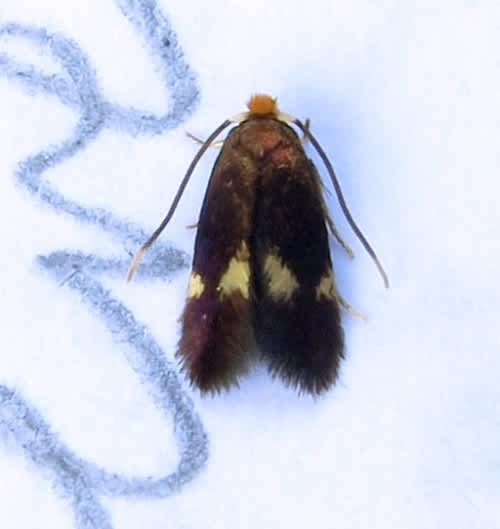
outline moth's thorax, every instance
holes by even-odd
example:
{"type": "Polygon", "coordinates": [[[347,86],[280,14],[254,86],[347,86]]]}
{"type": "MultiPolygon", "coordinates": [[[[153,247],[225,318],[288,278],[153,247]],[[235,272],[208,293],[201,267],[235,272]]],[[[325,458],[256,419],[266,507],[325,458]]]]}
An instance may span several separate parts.
{"type": "Polygon", "coordinates": [[[275,119],[269,118],[256,117],[242,123],[234,133],[240,148],[244,149],[256,162],[268,163],[270,162],[277,167],[284,166],[291,167],[295,165],[297,154],[302,152],[302,147],[298,138],[294,131],[287,125],[275,119]]]}

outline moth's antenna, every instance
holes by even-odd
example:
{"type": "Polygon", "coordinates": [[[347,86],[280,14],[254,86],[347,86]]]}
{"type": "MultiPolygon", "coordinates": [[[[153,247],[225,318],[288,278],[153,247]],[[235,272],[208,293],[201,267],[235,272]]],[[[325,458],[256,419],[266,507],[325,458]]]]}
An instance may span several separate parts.
{"type": "Polygon", "coordinates": [[[363,246],[374,262],[378,269],[383,279],[385,287],[389,289],[389,283],[387,275],[374,251],[361,231],[355,222],[348,208],[339,183],[332,165],[324,151],[315,137],[305,125],[299,120],[296,117],[293,122],[303,133],[305,137],[308,137],[312,144],[314,146],[326,167],[335,189],[341,207],[346,218],[352,229],[361,242],[363,246]]]}
{"type": "Polygon", "coordinates": [[[217,127],[204,142],[190,164],[173,200],[171,205],[164,219],[159,226],[150,237],[143,245],[134,257],[127,275],[127,282],[130,282],[134,275],[142,258],[146,252],[158,237],[170,221],[174,213],[187,184],[198,162],[211,144],[224,129],[231,124],[231,120],[225,120],[222,124],[217,127]]]}

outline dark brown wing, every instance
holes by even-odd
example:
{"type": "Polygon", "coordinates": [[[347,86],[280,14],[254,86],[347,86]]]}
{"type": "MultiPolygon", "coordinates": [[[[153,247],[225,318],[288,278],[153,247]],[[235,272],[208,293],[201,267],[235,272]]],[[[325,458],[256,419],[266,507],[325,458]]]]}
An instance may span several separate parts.
{"type": "MultiPolygon", "coordinates": [[[[255,204],[251,249],[254,278],[255,303],[254,326],[257,343],[264,357],[268,360],[271,372],[278,375],[287,383],[297,387],[302,391],[317,394],[329,388],[336,380],[340,361],[343,356],[343,333],[333,276],[325,217],[318,180],[312,164],[301,150],[300,157],[294,149],[293,163],[277,167],[273,163],[263,168],[255,204]]],[[[277,158],[287,158],[278,153],[277,158]]]]}
{"type": "Polygon", "coordinates": [[[203,391],[216,391],[236,383],[239,375],[246,371],[253,342],[253,334],[251,322],[251,273],[249,257],[252,214],[254,203],[256,170],[238,150],[234,132],[227,139],[214,167],[199,218],[188,297],[182,317],[182,332],[177,353],[192,382],[203,391]]]}

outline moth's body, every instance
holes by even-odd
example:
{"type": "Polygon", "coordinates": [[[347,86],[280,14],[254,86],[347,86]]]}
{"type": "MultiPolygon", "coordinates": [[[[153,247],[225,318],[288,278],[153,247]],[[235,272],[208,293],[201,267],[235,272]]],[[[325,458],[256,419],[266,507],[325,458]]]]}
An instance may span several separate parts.
{"type": "Polygon", "coordinates": [[[237,382],[239,375],[246,371],[253,354],[257,351],[268,361],[271,371],[301,390],[318,393],[328,388],[336,379],[340,360],[343,355],[343,336],[330,256],[326,218],[319,179],[312,163],[306,156],[299,138],[291,127],[272,116],[251,116],[230,132],[213,169],[199,219],[187,302],[182,317],[182,332],[178,353],[192,381],[203,391],[218,390],[237,382]]]}
{"type": "Polygon", "coordinates": [[[387,288],[389,284],[386,274],[372,249],[350,214],[332,166],[325,153],[306,125],[296,118],[280,111],[274,98],[258,93],[248,101],[248,111],[220,124],[203,144],[191,163],[164,220],[135,256],[128,274],[130,280],[144,254],[169,222],[199,159],[222,131],[232,123],[239,124],[229,133],[213,169],[200,215],[186,305],[182,317],[182,332],[177,353],[192,383],[200,388],[202,392],[219,390],[238,383],[239,376],[246,371],[255,352],[267,361],[271,372],[302,391],[317,394],[329,388],[336,380],[344,346],[340,317],[339,302],[350,309],[336,291],[329,249],[327,225],[349,254],[350,250],[340,237],[326,211],[318,174],[305,153],[300,139],[288,123],[296,125],[310,141],[324,162],[347,220],[378,268],[387,288]]]}

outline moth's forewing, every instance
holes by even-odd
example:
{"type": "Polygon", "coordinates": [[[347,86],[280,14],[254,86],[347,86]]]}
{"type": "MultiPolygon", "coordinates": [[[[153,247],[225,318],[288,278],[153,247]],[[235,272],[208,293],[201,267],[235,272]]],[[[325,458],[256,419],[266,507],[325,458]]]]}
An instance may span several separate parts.
{"type": "Polygon", "coordinates": [[[252,318],[250,251],[249,247],[252,228],[257,172],[239,152],[234,130],[229,135],[214,166],[199,218],[187,302],[181,318],[182,324],[181,337],[177,353],[191,381],[203,391],[216,391],[237,382],[238,376],[247,370],[253,341],[252,318]]]}
{"type": "Polygon", "coordinates": [[[333,276],[325,214],[319,181],[312,163],[307,157],[296,134],[285,124],[275,121],[276,135],[282,139],[262,166],[254,215],[251,252],[255,294],[254,315],[254,329],[259,349],[268,361],[271,371],[300,390],[311,393],[319,393],[329,388],[336,379],[344,347],[339,308],[333,276]]]}

